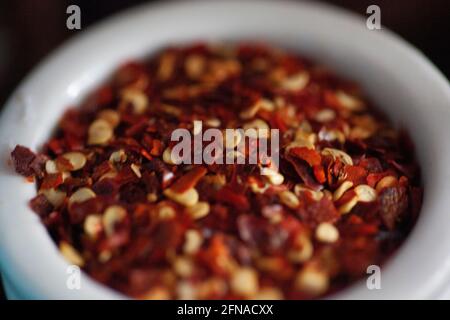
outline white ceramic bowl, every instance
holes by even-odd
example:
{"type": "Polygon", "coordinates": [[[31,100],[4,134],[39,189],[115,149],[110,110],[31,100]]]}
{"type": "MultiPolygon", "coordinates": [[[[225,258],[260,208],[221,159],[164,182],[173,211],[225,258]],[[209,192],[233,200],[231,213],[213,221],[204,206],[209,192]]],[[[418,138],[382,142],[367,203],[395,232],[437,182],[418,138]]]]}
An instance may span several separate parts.
{"type": "Polygon", "coordinates": [[[425,196],[421,215],[412,233],[397,253],[382,269],[382,290],[367,290],[364,280],[335,295],[334,298],[433,298],[442,297],[450,280],[450,131],[450,90],[448,82],[436,68],[419,52],[401,39],[385,29],[370,31],[362,18],[328,6],[306,3],[243,1],[202,1],[143,6],[133,9],[97,25],[71,40],[48,58],[22,83],[7,103],[0,121],[1,152],[0,177],[0,265],[8,296],[12,298],[66,298],[99,299],[122,298],[118,294],[83,275],[81,290],[67,290],[67,266],[36,216],[28,207],[27,202],[35,193],[34,186],[15,174],[6,159],[14,146],[19,143],[36,150],[48,138],[64,108],[79,101],[84,95],[101,82],[123,61],[142,57],[168,44],[199,40],[235,40],[244,39],[268,41],[297,51],[328,65],[342,75],[358,81],[374,101],[396,122],[408,128],[416,145],[418,157],[423,170],[425,196]]]}

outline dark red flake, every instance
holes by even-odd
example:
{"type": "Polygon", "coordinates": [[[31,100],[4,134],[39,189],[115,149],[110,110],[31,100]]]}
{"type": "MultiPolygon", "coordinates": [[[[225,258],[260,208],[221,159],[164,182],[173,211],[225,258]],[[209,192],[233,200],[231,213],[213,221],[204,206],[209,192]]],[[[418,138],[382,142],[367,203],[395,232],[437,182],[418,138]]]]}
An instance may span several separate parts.
{"type": "Polygon", "coordinates": [[[27,177],[33,175],[35,172],[31,166],[34,160],[36,159],[36,155],[29,149],[18,144],[12,152],[11,155],[13,162],[14,167],[17,173],[27,177]]]}

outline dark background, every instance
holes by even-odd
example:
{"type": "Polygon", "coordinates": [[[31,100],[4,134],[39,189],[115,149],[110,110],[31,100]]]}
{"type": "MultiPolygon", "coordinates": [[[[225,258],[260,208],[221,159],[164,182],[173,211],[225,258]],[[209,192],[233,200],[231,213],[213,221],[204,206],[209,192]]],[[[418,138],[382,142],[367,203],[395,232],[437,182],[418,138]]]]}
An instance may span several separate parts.
{"type": "MultiPolygon", "coordinates": [[[[0,108],[13,89],[30,70],[36,64],[46,55],[66,39],[84,30],[98,20],[131,6],[148,1],[136,0],[0,0],[0,108]],[[82,30],[69,31],[66,27],[66,8],[72,4],[77,4],[81,9],[81,18],[82,30]]],[[[450,20],[450,0],[325,0],[321,2],[331,3],[363,15],[369,5],[375,4],[381,7],[381,21],[383,25],[399,34],[418,48],[435,63],[446,76],[450,79],[450,48],[449,44],[450,20]]],[[[2,289],[0,284],[0,300],[2,297],[2,289]]]]}

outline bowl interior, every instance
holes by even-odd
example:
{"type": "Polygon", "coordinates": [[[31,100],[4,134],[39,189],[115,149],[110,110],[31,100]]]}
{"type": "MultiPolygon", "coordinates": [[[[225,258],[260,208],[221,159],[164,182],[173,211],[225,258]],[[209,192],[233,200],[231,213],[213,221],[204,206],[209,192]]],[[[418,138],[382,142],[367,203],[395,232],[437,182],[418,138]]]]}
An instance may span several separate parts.
{"type": "MultiPolygon", "coordinates": [[[[387,30],[368,30],[364,19],[326,6],[306,3],[243,1],[209,2],[198,1],[190,3],[178,3],[160,6],[143,6],[126,12],[87,30],[61,48],[41,64],[16,91],[7,104],[0,121],[1,155],[6,158],[15,144],[23,144],[36,150],[48,137],[65,108],[78,102],[94,87],[103,81],[120,64],[127,60],[141,58],[167,45],[193,41],[232,41],[245,40],[269,42],[298,52],[328,66],[341,75],[359,82],[370,98],[396,123],[407,129],[415,143],[425,185],[425,198],[420,218],[412,233],[396,255],[382,269],[382,290],[368,290],[363,281],[337,294],[335,298],[420,298],[434,296],[449,279],[450,255],[450,220],[446,211],[449,206],[450,148],[446,138],[450,136],[450,129],[448,125],[450,97],[448,82],[421,54],[387,30]]],[[[0,267],[9,283],[28,298],[120,298],[116,293],[83,276],[81,290],[68,290],[66,284],[68,275],[66,271],[67,265],[58,254],[44,228],[27,206],[27,201],[35,194],[34,185],[26,183],[14,173],[6,161],[2,161],[0,169],[0,267]]]]}

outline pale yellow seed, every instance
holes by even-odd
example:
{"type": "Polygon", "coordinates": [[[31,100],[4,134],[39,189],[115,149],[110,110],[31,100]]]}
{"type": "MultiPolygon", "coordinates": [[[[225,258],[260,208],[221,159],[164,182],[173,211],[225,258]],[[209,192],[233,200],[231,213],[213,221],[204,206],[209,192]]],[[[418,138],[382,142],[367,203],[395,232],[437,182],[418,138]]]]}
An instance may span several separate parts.
{"type": "Polygon", "coordinates": [[[367,129],[362,127],[354,127],[356,128],[352,128],[350,133],[349,136],[350,139],[355,140],[359,139],[363,140],[369,138],[373,133],[373,131],[367,129]]]}
{"type": "Polygon", "coordinates": [[[337,159],[341,160],[344,164],[349,165],[353,165],[353,161],[351,157],[346,153],[344,151],[332,148],[324,148],[321,153],[324,155],[332,156],[335,160],[337,159]]]}
{"type": "Polygon", "coordinates": [[[68,262],[74,265],[80,266],[81,267],[83,266],[85,262],[83,258],[79,252],[72,246],[66,242],[65,241],[61,241],[59,245],[59,249],[61,253],[68,262]]]}
{"type": "Polygon", "coordinates": [[[63,203],[66,197],[66,192],[65,192],[52,188],[48,189],[43,189],[38,193],[42,193],[51,204],[56,208],[60,207],[63,203]]]}
{"type": "Polygon", "coordinates": [[[113,136],[113,129],[111,125],[106,120],[102,119],[98,119],[93,122],[90,126],[88,132],[88,144],[91,145],[101,145],[107,143],[113,136]]]}
{"type": "Polygon", "coordinates": [[[305,121],[303,121],[301,125],[305,128],[300,128],[296,130],[294,140],[295,141],[307,140],[310,144],[315,144],[317,140],[317,137],[315,133],[311,132],[312,128],[311,130],[309,123],[305,121]]]}
{"type": "Polygon", "coordinates": [[[348,110],[353,111],[359,111],[363,109],[364,108],[364,104],[362,101],[355,97],[342,91],[337,91],[335,95],[341,106],[348,110]]]}
{"type": "Polygon", "coordinates": [[[287,155],[291,149],[294,148],[307,148],[311,150],[313,150],[315,149],[315,145],[307,140],[296,140],[294,141],[289,143],[285,148],[285,151],[287,155]]]}
{"type": "Polygon", "coordinates": [[[385,176],[387,177],[383,177],[376,185],[376,192],[380,192],[382,189],[396,185],[397,181],[397,178],[393,176],[385,176]]]}
{"type": "Polygon", "coordinates": [[[175,117],[179,117],[181,115],[182,111],[181,109],[175,106],[167,104],[162,104],[160,107],[160,108],[164,113],[175,116],[175,117]]]}
{"type": "Polygon", "coordinates": [[[306,72],[300,72],[282,80],[281,84],[280,84],[282,89],[290,91],[299,91],[305,88],[307,85],[309,81],[309,74],[306,72]]]}
{"type": "Polygon", "coordinates": [[[186,59],[184,67],[185,67],[185,71],[190,78],[195,79],[199,78],[203,73],[205,69],[206,63],[205,59],[201,55],[195,54],[190,54],[186,59]]]}
{"type": "Polygon", "coordinates": [[[163,156],[163,161],[168,164],[173,165],[176,163],[172,160],[172,149],[170,148],[166,148],[163,153],[162,158],[163,156]]]}
{"type": "Polygon", "coordinates": [[[314,117],[317,122],[324,123],[329,122],[335,119],[336,118],[336,114],[334,110],[330,109],[326,109],[319,111],[314,117]]]}
{"type": "Polygon", "coordinates": [[[215,190],[218,190],[222,188],[226,183],[226,179],[225,175],[221,174],[217,174],[213,175],[208,175],[204,177],[203,177],[202,181],[206,183],[211,185],[215,190]]]}
{"type": "Polygon", "coordinates": [[[368,114],[363,114],[365,115],[356,115],[351,118],[351,122],[355,127],[359,127],[364,128],[372,132],[376,131],[379,127],[379,124],[376,119],[372,116],[368,114]]]}
{"type": "Polygon", "coordinates": [[[109,250],[105,250],[101,251],[98,257],[98,258],[101,263],[105,263],[110,260],[112,256],[112,252],[109,250]]]}
{"type": "Polygon", "coordinates": [[[324,194],[322,191],[316,191],[308,188],[303,185],[299,184],[296,184],[294,188],[294,193],[298,196],[299,196],[304,192],[310,193],[309,194],[314,201],[319,201],[323,198],[324,194]]]}
{"type": "Polygon", "coordinates": [[[214,295],[215,296],[221,296],[225,294],[227,292],[228,288],[226,281],[224,279],[217,277],[212,277],[208,279],[199,283],[198,288],[198,293],[197,295],[198,299],[205,299],[209,298],[214,295]]]}
{"type": "Polygon", "coordinates": [[[343,123],[342,126],[341,130],[345,137],[348,137],[350,133],[351,129],[350,131],[350,125],[347,123],[343,123]]]}
{"type": "Polygon", "coordinates": [[[295,284],[298,289],[307,293],[308,294],[316,296],[326,292],[329,286],[329,277],[325,272],[313,267],[305,266],[297,275],[295,280],[295,284]]]}
{"type": "Polygon", "coordinates": [[[68,160],[72,167],[70,170],[73,171],[79,170],[85,166],[87,160],[86,156],[83,153],[79,152],[69,152],[64,154],[63,153],[62,157],[68,160]]]}
{"type": "Polygon", "coordinates": [[[304,120],[299,124],[297,132],[312,133],[313,130],[311,125],[309,121],[308,120],[304,120]]]}
{"type": "Polygon", "coordinates": [[[102,223],[102,219],[101,215],[97,214],[92,214],[88,216],[87,216],[84,222],[84,231],[91,239],[95,239],[101,231],[103,228],[102,223]]]}
{"type": "Polygon", "coordinates": [[[249,185],[252,191],[252,192],[256,193],[260,193],[260,194],[264,193],[269,187],[269,184],[266,183],[262,186],[255,182],[251,183],[249,185]]]}
{"type": "Polygon", "coordinates": [[[110,155],[109,161],[113,163],[122,163],[126,162],[127,158],[127,156],[126,152],[122,149],[115,151],[110,155]]]}
{"type": "Polygon", "coordinates": [[[264,176],[268,181],[270,183],[273,185],[280,185],[282,184],[284,180],[284,176],[275,170],[271,168],[267,167],[262,167],[260,170],[260,174],[264,176]]]}
{"type": "Polygon", "coordinates": [[[302,233],[298,235],[295,239],[295,248],[290,249],[287,253],[287,256],[289,260],[295,263],[302,263],[308,260],[312,257],[314,249],[311,241],[307,235],[302,233]]]}
{"type": "Polygon", "coordinates": [[[193,229],[186,231],[185,237],[185,241],[183,247],[183,252],[189,255],[191,254],[195,254],[200,248],[203,242],[203,239],[201,235],[197,230],[191,230],[193,229]]]}
{"type": "Polygon", "coordinates": [[[63,171],[65,172],[62,172],[62,178],[64,182],[67,178],[71,178],[71,173],[67,171],[63,171]]]}
{"type": "Polygon", "coordinates": [[[263,109],[267,111],[272,111],[276,108],[273,102],[267,99],[259,99],[252,105],[240,113],[240,118],[246,120],[252,119],[257,114],[260,109],[263,109]]]}
{"type": "Polygon", "coordinates": [[[138,178],[141,178],[142,176],[140,169],[140,166],[136,164],[132,163],[134,164],[130,164],[132,165],[130,166],[132,170],[138,178]]]}
{"type": "Polygon", "coordinates": [[[332,224],[323,222],[324,223],[320,223],[316,229],[315,235],[318,240],[322,242],[328,243],[332,243],[336,242],[339,238],[339,232],[337,228],[332,224]]]}
{"type": "Polygon", "coordinates": [[[220,127],[221,123],[222,122],[218,119],[216,118],[212,118],[210,119],[209,119],[205,121],[205,125],[213,128],[217,128],[220,127]]]}
{"type": "Polygon", "coordinates": [[[84,202],[88,200],[96,197],[96,195],[91,189],[84,187],[79,189],[70,196],[69,201],[69,206],[74,203],[79,203],[84,202]]]}
{"type": "Polygon", "coordinates": [[[237,294],[247,297],[250,297],[256,294],[258,291],[259,286],[257,273],[254,269],[245,267],[247,268],[239,268],[232,274],[230,282],[231,289],[237,294]]]}
{"type": "Polygon", "coordinates": [[[148,202],[153,203],[157,201],[158,199],[158,197],[156,193],[148,193],[146,197],[148,202]]]}
{"type": "Polygon", "coordinates": [[[171,299],[171,295],[169,290],[165,287],[161,286],[154,286],[147,292],[143,295],[139,297],[139,299],[146,300],[167,300],[171,299]]]}
{"type": "Polygon", "coordinates": [[[259,290],[257,294],[252,298],[255,300],[281,300],[283,299],[283,295],[282,291],[274,287],[264,287],[259,290]]]}
{"type": "Polygon", "coordinates": [[[187,208],[187,211],[190,216],[194,219],[200,219],[208,215],[209,211],[210,211],[210,207],[208,202],[199,202],[194,205],[187,208]]]}
{"type": "Polygon", "coordinates": [[[338,208],[338,212],[341,214],[345,214],[349,213],[358,202],[358,198],[359,197],[355,196],[346,203],[342,205],[338,208]]]}
{"type": "Polygon", "coordinates": [[[184,300],[192,300],[197,299],[198,295],[198,290],[196,286],[190,282],[184,281],[180,281],[177,286],[176,288],[176,292],[178,296],[179,299],[184,300]]]}
{"type": "Polygon", "coordinates": [[[132,105],[133,113],[138,114],[142,114],[147,110],[148,104],[148,99],[145,93],[141,91],[134,88],[127,88],[129,89],[125,89],[121,92],[121,96],[123,100],[124,101],[131,104],[132,105]]]}
{"type": "Polygon", "coordinates": [[[273,215],[267,218],[271,224],[278,224],[283,220],[283,216],[281,212],[278,212],[273,215]]]}
{"type": "Polygon", "coordinates": [[[158,76],[160,80],[165,81],[172,77],[173,72],[174,70],[176,59],[176,55],[173,53],[166,53],[161,57],[158,72],[158,76]]]}
{"type": "Polygon", "coordinates": [[[185,206],[189,207],[194,205],[198,202],[199,196],[197,191],[193,188],[192,188],[182,193],[178,193],[171,190],[172,189],[167,189],[163,192],[165,196],[174,201],[184,206],[185,206]]]}
{"type": "Polygon", "coordinates": [[[283,268],[285,261],[275,257],[269,256],[261,256],[260,258],[259,256],[255,262],[258,269],[264,272],[272,272],[270,273],[276,272],[283,268]]]}
{"type": "Polygon", "coordinates": [[[114,169],[111,170],[104,174],[99,178],[99,182],[100,181],[107,178],[110,179],[114,179],[117,175],[118,174],[116,170],[114,169]]]}
{"type": "Polygon", "coordinates": [[[260,109],[271,112],[274,111],[276,107],[274,102],[268,99],[263,99],[259,100],[260,109]]]}
{"type": "Polygon", "coordinates": [[[344,193],[348,190],[353,186],[353,182],[349,181],[344,181],[335,191],[333,195],[333,201],[336,201],[342,197],[344,193]]]}
{"type": "Polygon", "coordinates": [[[191,276],[194,270],[194,265],[190,259],[182,257],[178,257],[174,260],[173,264],[173,268],[176,274],[181,277],[185,278],[191,276]]]}
{"type": "Polygon", "coordinates": [[[280,199],[281,203],[292,209],[293,209],[297,208],[300,204],[300,202],[296,195],[293,192],[289,191],[286,190],[279,193],[278,195],[280,199]]]}
{"type": "Polygon", "coordinates": [[[275,108],[281,108],[285,107],[286,103],[286,99],[284,97],[280,96],[276,96],[274,99],[275,108]]]}
{"type": "Polygon", "coordinates": [[[292,148],[297,147],[304,147],[313,150],[315,149],[315,144],[317,140],[317,136],[315,133],[311,133],[298,129],[295,134],[294,141],[293,141],[286,146],[286,151],[288,151],[292,148]]]}
{"type": "Polygon", "coordinates": [[[127,212],[124,208],[118,205],[112,205],[107,208],[104,213],[102,219],[103,226],[106,234],[107,236],[111,236],[114,232],[115,225],[126,217],[127,212]]]}
{"type": "Polygon", "coordinates": [[[210,82],[211,83],[215,83],[220,82],[224,80],[231,75],[236,74],[240,72],[241,68],[240,62],[234,59],[220,60],[212,60],[209,64],[209,71],[203,79],[206,83],[210,82]]]}
{"type": "Polygon", "coordinates": [[[354,190],[358,198],[358,201],[365,202],[371,202],[376,200],[377,196],[377,192],[373,188],[368,185],[362,184],[363,185],[358,185],[354,190]]]}
{"type": "Polygon", "coordinates": [[[284,114],[285,112],[284,119],[285,123],[290,127],[293,128],[297,127],[298,128],[300,126],[301,122],[298,116],[298,111],[297,106],[296,106],[292,104],[288,104],[284,109],[284,114]]]}
{"type": "Polygon", "coordinates": [[[225,130],[224,139],[224,144],[227,149],[233,149],[239,145],[239,144],[242,140],[242,135],[240,131],[229,129],[231,130],[225,130]]]}
{"type": "Polygon", "coordinates": [[[159,219],[164,220],[166,220],[174,218],[176,214],[175,210],[173,207],[166,205],[159,205],[158,208],[158,215],[159,219]]]}
{"type": "Polygon", "coordinates": [[[55,161],[53,160],[47,160],[45,164],[45,168],[47,173],[50,174],[55,174],[59,172],[55,161]]]}
{"type": "Polygon", "coordinates": [[[311,190],[308,192],[312,195],[312,199],[316,201],[320,201],[323,197],[325,193],[321,191],[317,191],[311,190]]]}
{"type": "Polygon", "coordinates": [[[270,128],[268,124],[264,120],[260,119],[256,119],[243,125],[243,128],[245,132],[245,135],[252,138],[268,138],[269,136],[269,130],[270,128]]]}
{"type": "Polygon", "coordinates": [[[120,115],[117,111],[110,109],[107,109],[100,111],[98,115],[98,119],[102,119],[108,122],[113,128],[117,126],[120,122],[120,115]]]}

